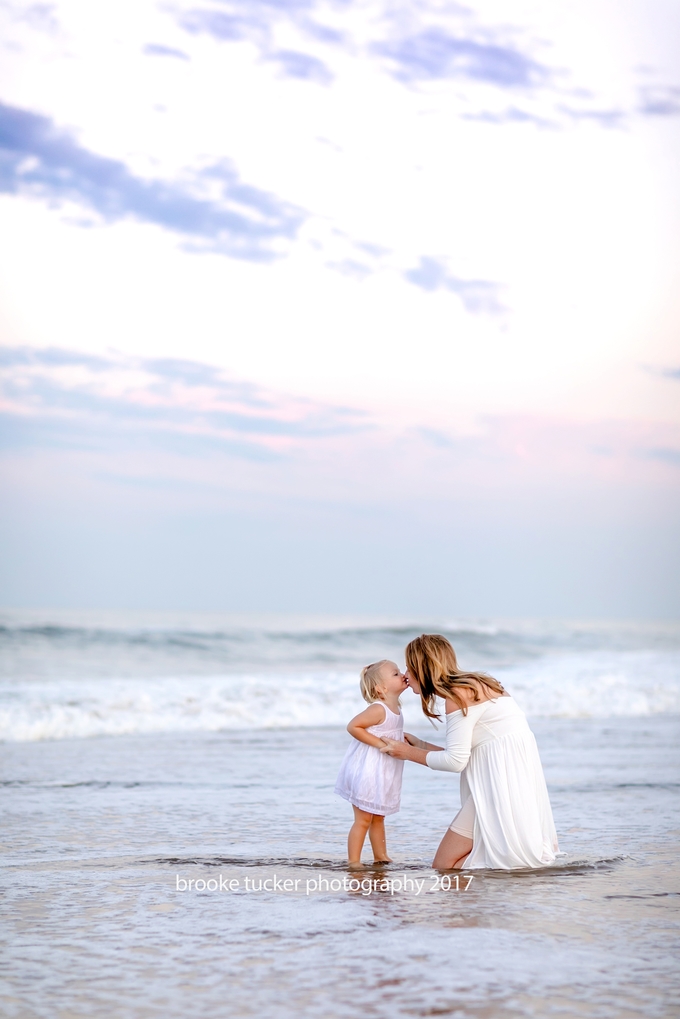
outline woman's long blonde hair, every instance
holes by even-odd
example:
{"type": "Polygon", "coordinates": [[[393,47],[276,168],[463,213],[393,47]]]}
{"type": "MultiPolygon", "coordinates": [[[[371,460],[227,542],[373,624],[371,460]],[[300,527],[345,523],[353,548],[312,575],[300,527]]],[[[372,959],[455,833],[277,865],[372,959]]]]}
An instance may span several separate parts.
{"type": "Polygon", "coordinates": [[[405,651],[406,666],[420,685],[420,693],[423,713],[429,718],[441,720],[441,716],[435,710],[437,696],[454,701],[463,712],[467,714],[468,703],[459,695],[460,688],[466,688],[474,693],[473,702],[480,702],[480,685],[500,695],[504,694],[504,688],[496,679],[482,672],[465,672],[459,668],[454,648],[445,637],[435,634],[424,634],[409,643],[405,651]]]}

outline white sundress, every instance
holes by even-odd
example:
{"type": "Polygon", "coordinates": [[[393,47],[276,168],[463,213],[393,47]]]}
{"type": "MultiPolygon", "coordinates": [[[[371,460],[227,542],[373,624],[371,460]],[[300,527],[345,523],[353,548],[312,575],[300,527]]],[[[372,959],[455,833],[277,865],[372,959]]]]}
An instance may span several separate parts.
{"type": "Polygon", "coordinates": [[[436,770],[460,772],[461,815],[472,821],[473,848],[465,863],[465,869],[514,869],[543,867],[553,862],[559,850],[546,784],[536,742],[525,716],[511,696],[503,696],[471,706],[465,715],[459,710],[446,715],[446,750],[428,752],[426,760],[428,767],[436,770]]]}
{"type": "MultiPolygon", "coordinates": [[[[379,749],[352,738],[341,765],[334,792],[365,812],[386,816],[398,812],[400,808],[403,762],[383,753],[379,749]]],[[[384,737],[403,742],[403,716],[394,712],[381,702],[377,702],[385,709],[385,717],[382,723],[366,728],[367,732],[379,737],[384,737]]]]}

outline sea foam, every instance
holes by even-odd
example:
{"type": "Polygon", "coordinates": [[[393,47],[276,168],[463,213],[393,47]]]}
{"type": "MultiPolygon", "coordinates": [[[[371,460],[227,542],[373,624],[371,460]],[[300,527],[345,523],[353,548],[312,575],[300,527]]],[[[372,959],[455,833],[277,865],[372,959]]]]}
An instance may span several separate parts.
{"type": "MultiPolygon", "coordinates": [[[[365,705],[359,696],[357,674],[348,670],[289,671],[278,673],[273,670],[253,673],[73,678],[61,676],[16,682],[9,678],[0,684],[0,740],[22,741],[185,731],[214,731],[342,726],[365,705]]],[[[676,653],[655,651],[625,652],[598,651],[552,655],[493,671],[530,717],[580,717],[643,716],[662,712],[680,713],[680,659],[676,653]]],[[[407,726],[413,727],[424,724],[417,697],[407,690],[401,699],[407,726]]]]}

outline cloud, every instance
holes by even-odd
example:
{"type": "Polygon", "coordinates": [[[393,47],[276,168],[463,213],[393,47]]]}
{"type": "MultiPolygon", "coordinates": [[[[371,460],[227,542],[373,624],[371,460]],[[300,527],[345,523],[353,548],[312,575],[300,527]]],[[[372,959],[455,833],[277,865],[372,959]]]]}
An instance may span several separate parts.
{"type": "Polygon", "coordinates": [[[349,277],[357,279],[362,279],[371,274],[372,270],[369,266],[351,259],[346,259],[336,262],[330,262],[326,263],[328,267],[349,277]]]}
{"type": "Polygon", "coordinates": [[[562,105],[557,106],[557,111],[574,121],[589,121],[594,122],[605,128],[616,128],[622,126],[626,118],[626,112],[619,110],[576,109],[562,105]]]}
{"type": "Polygon", "coordinates": [[[281,497],[317,506],[323,503],[373,507],[377,491],[402,492],[408,504],[416,493],[431,492],[436,477],[437,502],[444,511],[470,485],[485,496],[512,487],[568,485],[615,480],[638,486],[678,468],[680,444],[677,428],[628,422],[585,422],[513,415],[481,418],[463,431],[451,420],[430,421],[425,407],[420,422],[407,424],[341,405],[301,399],[232,377],[216,366],[186,359],[130,357],[111,353],[96,356],[71,350],[4,349],[0,385],[0,458],[12,477],[28,479],[31,485],[45,483],[64,491],[64,476],[87,487],[98,476],[129,483],[169,483],[200,500],[202,488],[225,492],[259,492],[265,506],[275,509],[281,497]]]}
{"type": "Polygon", "coordinates": [[[236,13],[226,13],[220,10],[202,9],[192,9],[182,14],[179,20],[181,27],[193,34],[206,33],[221,41],[235,41],[258,36],[262,33],[267,34],[267,24],[262,22],[260,18],[248,18],[246,10],[242,14],[236,13]]]}
{"type": "MultiPolygon", "coordinates": [[[[507,88],[530,88],[547,83],[552,72],[512,45],[469,37],[469,25],[450,31],[441,26],[422,24],[420,8],[414,7],[409,12],[410,32],[406,34],[401,30],[404,11],[384,4],[378,15],[364,20],[363,32],[369,39],[363,45],[343,31],[321,23],[312,16],[319,6],[316,0],[291,0],[287,2],[264,0],[223,0],[218,7],[198,7],[187,10],[178,16],[181,27],[192,34],[205,33],[222,42],[249,41],[258,47],[264,59],[282,62],[284,71],[290,76],[323,83],[330,81],[333,75],[326,64],[316,56],[294,50],[277,50],[273,41],[277,25],[282,23],[297,32],[300,39],[335,47],[387,62],[393,77],[402,82],[411,82],[440,79],[460,79],[507,88]],[[375,38],[386,30],[393,38],[375,38]],[[377,27],[382,22],[383,32],[377,27]]],[[[451,3],[445,12],[452,17],[469,19],[470,10],[451,3]]]]}
{"type": "Polygon", "coordinates": [[[493,282],[481,280],[466,280],[451,275],[444,261],[433,257],[422,256],[418,266],[404,273],[404,277],[413,284],[427,291],[445,289],[454,293],[459,297],[467,311],[474,314],[484,313],[489,314],[500,314],[505,310],[498,297],[499,285],[493,282]]]}
{"type": "Polygon", "coordinates": [[[316,56],[295,49],[276,49],[273,43],[273,27],[278,20],[286,20],[293,23],[304,36],[311,37],[317,42],[337,44],[343,41],[343,34],[310,20],[306,13],[314,4],[305,0],[288,3],[259,3],[255,0],[244,2],[232,1],[222,5],[228,9],[195,8],[187,11],[180,16],[179,22],[182,28],[193,34],[206,33],[221,42],[250,41],[258,47],[261,56],[265,61],[276,64],[284,76],[325,85],[332,81],[333,74],[324,62],[316,56]]]}
{"type": "Polygon", "coordinates": [[[309,15],[316,5],[316,0],[290,0],[283,2],[264,0],[221,0],[219,7],[206,7],[190,8],[179,15],[179,25],[191,34],[206,33],[223,42],[249,40],[260,48],[264,56],[269,56],[272,45],[273,30],[278,23],[282,22],[296,28],[302,35],[322,43],[334,45],[341,44],[345,38],[344,33],[311,19],[309,15]]]}
{"type": "Polygon", "coordinates": [[[59,450],[110,454],[119,452],[130,453],[151,450],[192,458],[218,453],[226,454],[251,462],[272,462],[281,459],[282,454],[261,444],[231,435],[214,436],[209,434],[159,428],[123,427],[112,419],[98,418],[88,420],[86,426],[80,418],[37,416],[24,416],[8,414],[0,410],[0,450],[16,452],[31,450],[59,450]]]}
{"type": "Polygon", "coordinates": [[[323,43],[336,45],[345,42],[344,33],[334,28],[321,24],[309,16],[318,5],[316,0],[220,0],[219,7],[204,7],[192,8],[180,14],[179,23],[186,30],[193,33],[206,32],[221,41],[249,40],[264,47],[271,41],[273,27],[280,22],[296,27],[302,34],[323,43]]]}
{"type": "Polygon", "coordinates": [[[642,451],[641,455],[646,459],[657,460],[671,465],[680,467],[680,449],[664,448],[653,448],[642,451]]]}
{"type": "Polygon", "coordinates": [[[497,125],[512,123],[531,123],[538,127],[554,129],[558,126],[555,122],[514,107],[510,107],[503,111],[494,112],[490,111],[482,111],[475,113],[463,113],[461,118],[465,120],[497,125]]]}
{"type": "Polygon", "coordinates": [[[56,348],[42,349],[38,351],[28,347],[13,348],[7,347],[0,347],[0,367],[11,368],[17,366],[29,366],[39,363],[45,366],[54,367],[77,366],[84,367],[91,371],[104,371],[110,366],[110,361],[102,357],[56,348]]]}
{"type": "Polygon", "coordinates": [[[637,111],[646,116],[675,116],[680,115],[680,88],[668,86],[645,86],[640,89],[640,104],[637,111]]]}
{"type": "Polygon", "coordinates": [[[129,218],[159,226],[193,242],[193,250],[210,250],[247,260],[268,261],[278,255],[277,242],[293,240],[303,219],[303,211],[266,192],[241,182],[235,170],[227,161],[204,169],[188,184],[143,179],[132,174],[122,162],[95,154],[81,146],[68,134],[56,127],[49,118],[0,103],[0,191],[55,201],[71,201],[92,209],[108,222],[129,218]],[[208,181],[221,183],[217,199],[200,196],[200,185],[208,181]]]}
{"type": "Polygon", "coordinates": [[[647,365],[640,365],[641,369],[657,378],[676,379],[680,380],[680,367],[663,367],[647,365]]]}
{"type": "Polygon", "coordinates": [[[333,75],[324,63],[315,57],[300,52],[288,50],[282,50],[271,53],[267,59],[271,62],[277,63],[280,67],[285,76],[324,84],[328,84],[332,80],[333,75]]]}
{"type": "Polygon", "coordinates": [[[438,449],[450,450],[454,450],[457,444],[453,438],[440,430],[425,427],[421,427],[415,430],[418,435],[428,444],[438,449]]]}
{"type": "MultiPolygon", "coordinates": [[[[539,128],[563,129],[570,124],[591,123],[607,129],[622,126],[633,110],[597,108],[603,104],[587,89],[570,86],[567,69],[550,67],[532,56],[530,43],[519,41],[517,31],[504,24],[484,25],[473,10],[456,4],[394,4],[381,0],[363,7],[340,0],[333,5],[333,15],[352,13],[352,32],[322,24],[316,19],[322,8],[318,0],[217,0],[215,4],[189,8],[177,15],[181,28],[193,34],[208,34],[221,43],[248,41],[257,48],[261,61],[277,64],[284,76],[327,86],[335,77],[326,57],[340,47],[350,59],[371,62],[404,86],[444,80],[463,84],[476,112],[458,108],[461,119],[492,125],[527,123],[539,128]],[[535,113],[512,106],[505,110],[485,110],[475,98],[475,87],[505,93],[541,94],[541,98],[578,97],[581,106],[558,106],[535,113]],[[285,37],[286,49],[279,45],[285,37]]],[[[648,116],[672,115],[680,111],[680,90],[672,88],[642,88],[639,111],[648,116]]]]}
{"type": "Polygon", "coordinates": [[[548,69],[512,47],[474,40],[450,34],[443,28],[433,26],[394,41],[375,43],[372,48],[375,53],[387,58],[393,66],[393,75],[401,81],[414,82],[441,79],[462,79],[489,84],[504,88],[532,88],[546,83],[550,76],[548,69]]]}
{"type": "Polygon", "coordinates": [[[188,55],[182,51],[174,48],[158,44],[147,44],[144,48],[143,52],[147,55],[154,56],[162,56],[178,58],[187,61],[190,59],[188,55]]]}
{"type": "Polygon", "coordinates": [[[141,441],[182,451],[221,448],[255,459],[278,457],[299,443],[354,433],[369,427],[364,414],[351,408],[328,406],[275,393],[228,376],[215,366],[181,359],[133,359],[120,356],[99,357],[61,349],[4,348],[0,364],[2,390],[1,411],[5,446],[56,445],[80,448],[99,448],[103,445],[129,446],[141,441]]]}
{"type": "MultiPolygon", "coordinates": [[[[269,406],[268,402],[258,397],[258,388],[252,384],[228,379],[218,367],[204,363],[172,358],[157,358],[144,360],[145,369],[158,380],[157,385],[179,382],[188,387],[198,387],[205,386],[214,387],[224,396],[240,399],[252,406],[269,406]]],[[[77,358],[81,355],[71,355],[77,358]]]]}
{"type": "Polygon", "coordinates": [[[12,9],[9,4],[1,4],[5,9],[9,9],[10,16],[14,21],[27,23],[32,29],[54,36],[60,28],[55,13],[55,5],[44,3],[35,3],[37,4],[18,5],[12,9]]]}
{"type": "Polygon", "coordinates": [[[339,46],[344,45],[349,41],[346,33],[326,25],[321,24],[309,18],[305,17],[300,23],[304,30],[305,34],[323,43],[339,46]]]}
{"type": "Polygon", "coordinates": [[[379,258],[390,253],[389,249],[373,243],[358,241],[353,242],[355,248],[375,258],[379,258]]]}

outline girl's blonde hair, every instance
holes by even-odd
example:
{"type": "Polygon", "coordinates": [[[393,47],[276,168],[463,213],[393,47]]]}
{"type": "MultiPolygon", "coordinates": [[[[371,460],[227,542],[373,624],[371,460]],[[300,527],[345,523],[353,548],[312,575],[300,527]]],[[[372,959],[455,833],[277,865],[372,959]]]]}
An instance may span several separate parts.
{"type": "Polygon", "coordinates": [[[493,691],[500,696],[504,693],[504,688],[496,679],[482,672],[465,672],[459,668],[454,648],[445,637],[435,634],[424,634],[409,643],[405,651],[406,666],[420,685],[422,709],[427,718],[442,718],[435,710],[436,696],[453,700],[463,712],[467,714],[468,704],[460,694],[461,687],[473,691],[473,702],[480,702],[480,686],[493,691]]]}
{"type": "Polygon", "coordinates": [[[375,663],[369,664],[361,670],[360,679],[360,687],[363,698],[369,703],[373,703],[378,700],[382,699],[378,686],[380,679],[380,671],[382,667],[388,660],[384,659],[375,663]]]}

